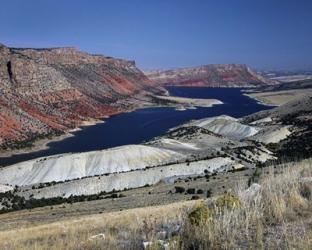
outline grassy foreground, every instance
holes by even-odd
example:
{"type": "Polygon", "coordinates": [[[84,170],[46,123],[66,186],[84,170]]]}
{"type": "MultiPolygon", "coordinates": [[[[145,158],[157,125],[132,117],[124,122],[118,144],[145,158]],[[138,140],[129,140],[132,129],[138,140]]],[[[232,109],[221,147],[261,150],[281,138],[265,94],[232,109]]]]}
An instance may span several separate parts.
{"type": "Polygon", "coordinates": [[[251,186],[246,192],[246,184],[234,188],[222,196],[209,199],[174,203],[169,205],[133,209],[125,211],[100,214],[36,226],[0,232],[0,249],[145,249],[184,249],[312,249],[312,160],[306,160],[299,163],[292,163],[279,168],[265,168],[258,172],[250,182],[251,186]],[[251,184],[258,181],[259,185],[251,184]]]}

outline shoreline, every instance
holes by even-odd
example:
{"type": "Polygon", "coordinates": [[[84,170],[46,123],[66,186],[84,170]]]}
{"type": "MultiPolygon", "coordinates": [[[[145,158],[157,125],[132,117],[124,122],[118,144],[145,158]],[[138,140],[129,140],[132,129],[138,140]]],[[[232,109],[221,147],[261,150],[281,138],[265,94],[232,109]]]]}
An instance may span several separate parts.
{"type": "Polygon", "coordinates": [[[63,140],[70,137],[74,136],[73,134],[69,132],[65,132],[64,134],[58,136],[54,136],[50,139],[48,138],[42,139],[35,141],[33,146],[31,147],[27,147],[20,149],[15,149],[2,152],[0,152],[0,158],[14,157],[12,156],[17,155],[32,153],[41,151],[49,148],[47,145],[52,142],[55,142],[63,140]]]}
{"type": "Polygon", "coordinates": [[[258,104],[266,106],[275,107],[279,106],[281,105],[277,105],[271,102],[265,102],[265,100],[255,96],[250,95],[252,94],[247,94],[245,93],[242,95],[244,95],[256,101],[257,101],[258,104]]]}
{"type": "Polygon", "coordinates": [[[270,106],[280,106],[284,104],[297,98],[298,98],[302,97],[306,95],[307,91],[312,91],[311,87],[306,89],[291,89],[287,90],[271,91],[246,93],[246,92],[243,94],[253,99],[257,100],[260,104],[270,106]]]}
{"type": "Polygon", "coordinates": [[[117,112],[111,115],[106,115],[101,118],[97,120],[84,121],[77,127],[69,130],[58,136],[54,136],[51,138],[46,138],[35,141],[33,146],[20,149],[16,149],[0,152],[0,158],[5,158],[12,157],[15,155],[19,155],[33,153],[38,152],[49,149],[48,144],[61,141],[71,137],[75,136],[75,132],[81,131],[83,128],[96,125],[98,124],[105,123],[105,119],[109,119],[111,117],[119,114],[132,112],[139,109],[154,108],[175,108],[180,111],[192,108],[195,106],[200,107],[211,107],[215,105],[223,104],[222,102],[216,99],[207,99],[189,98],[185,98],[167,95],[163,96],[154,96],[162,100],[169,101],[174,101],[178,100],[181,102],[173,103],[169,103],[168,105],[151,103],[145,103],[134,108],[131,108],[128,110],[117,112]]]}
{"type": "MultiPolygon", "coordinates": [[[[20,149],[15,149],[2,152],[0,152],[0,158],[3,158],[12,157],[15,155],[20,155],[24,154],[33,153],[45,150],[49,148],[48,144],[51,143],[61,141],[71,137],[75,136],[74,132],[81,131],[83,128],[106,122],[103,120],[96,120],[94,121],[83,121],[81,125],[80,125],[76,128],[71,129],[58,136],[54,136],[51,138],[46,138],[35,141],[33,146],[20,149]]],[[[106,119],[110,117],[106,116],[101,119],[106,119]]]]}

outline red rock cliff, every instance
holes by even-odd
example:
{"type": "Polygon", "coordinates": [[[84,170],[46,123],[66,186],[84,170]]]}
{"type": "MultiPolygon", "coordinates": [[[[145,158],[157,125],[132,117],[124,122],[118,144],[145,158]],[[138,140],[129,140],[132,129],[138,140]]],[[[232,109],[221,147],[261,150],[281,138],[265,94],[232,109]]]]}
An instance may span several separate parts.
{"type": "Polygon", "coordinates": [[[60,133],[80,125],[83,121],[100,118],[126,110],[125,104],[121,105],[116,101],[123,100],[130,100],[135,95],[143,96],[147,93],[161,91],[154,87],[151,81],[136,67],[134,62],[97,55],[91,55],[73,48],[31,49],[25,49],[9,48],[0,44],[0,148],[5,148],[16,146],[19,142],[23,142],[52,133],[60,133]]]}
{"type": "Polygon", "coordinates": [[[190,68],[183,68],[170,70],[146,72],[146,75],[152,80],[156,82],[161,85],[172,86],[195,86],[218,87],[240,87],[264,85],[270,82],[269,81],[256,73],[249,68],[245,65],[239,64],[213,64],[190,68]]]}

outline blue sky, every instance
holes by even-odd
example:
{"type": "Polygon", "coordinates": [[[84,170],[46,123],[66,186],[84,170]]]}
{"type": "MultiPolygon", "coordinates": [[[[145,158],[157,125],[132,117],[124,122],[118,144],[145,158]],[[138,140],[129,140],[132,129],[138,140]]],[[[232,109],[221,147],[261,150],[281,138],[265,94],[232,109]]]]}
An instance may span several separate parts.
{"type": "Polygon", "coordinates": [[[213,63],[245,63],[257,69],[312,69],[312,0],[306,0],[201,0],[69,0],[9,0],[1,2],[0,17],[0,42],[9,46],[20,47],[42,47],[73,46],[88,52],[104,54],[110,56],[136,60],[138,66],[143,69],[168,68],[190,66],[213,63]]]}

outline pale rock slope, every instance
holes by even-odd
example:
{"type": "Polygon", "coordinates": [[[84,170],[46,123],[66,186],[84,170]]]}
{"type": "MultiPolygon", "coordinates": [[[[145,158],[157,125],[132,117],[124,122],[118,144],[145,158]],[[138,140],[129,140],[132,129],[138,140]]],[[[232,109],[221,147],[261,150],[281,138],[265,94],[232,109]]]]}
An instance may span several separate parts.
{"type": "Polygon", "coordinates": [[[232,138],[239,139],[243,139],[254,135],[260,131],[260,128],[259,128],[252,126],[242,124],[236,119],[232,117],[223,115],[219,116],[210,118],[206,118],[196,121],[192,122],[191,125],[201,127],[206,129],[214,133],[218,134],[232,138]]]}
{"type": "Polygon", "coordinates": [[[192,150],[197,150],[201,149],[194,144],[195,143],[181,142],[180,141],[173,139],[167,138],[163,138],[157,141],[158,145],[161,145],[163,147],[167,147],[165,148],[171,147],[176,150],[178,148],[192,150]]]}
{"type": "Polygon", "coordinates": [[[169,178],[196,175],[202,175],[207,172],[212,173],[220,170],[220,172],[242,167],[238,164],[237,164],[229,158],[218,157],[213,159],[187,163],[172,164],[172,165],[156,167],[147,169],[141,169],[128,172],[118,173],[96,177],[85,178],[80,180],[75,180],[39,189],[31,189],[27,188],[22,194],[26,197],[32,197],[36,199],[57,197],[59,196],[64,197],[68,197],[71,195],[87,195],[96,194],[103,191],[108,192],[115,190],[121,190],[142,187],[146,185],[153,185],[169,178]]]}
{"type": "Polygon", "coordinates": [[[14,188],[12,186],[0,184],[0,193],[4,193],[10,191],[12,191],[14,188]]]}
{"type": "Polygon", "coordinates": [[[144,168],[148,166],[153,166],[166,163],[184,157],[180,154],[169,150],[141,145],[128,145],[106,150],[82,153],[58,155],[45,158],[41,158],[20,163],[0,169],[0,183],[14,185],[28,185],[56,181],[64,181],[89,176],[100,175],[108,173],[113,173],[124,172],[144,168]]]}
{"type": "Polygon", "coordinates": [[[273,121],[271,117],[267,117],[260,119],[250,123],[252,125],[264,124],[269,123],[273,121]]]}
{"type": "Polygon", "coordinates": [[[286,138],[291,134],[291,131],[289,130],[290,126],[271,126],[271,127],[264,129],[258,133],[254,136],[251,138],[253,139],[266,144],[271,143],[277,143],[286,138]]]}

